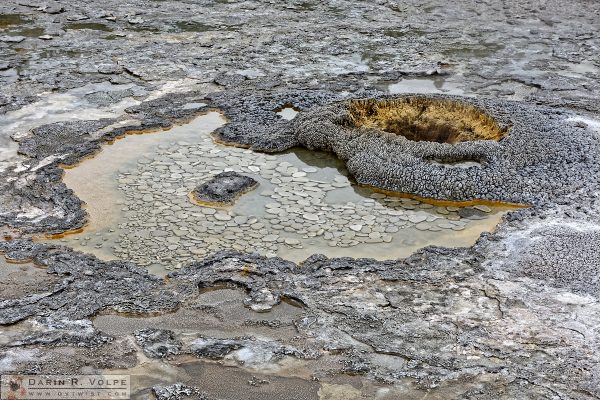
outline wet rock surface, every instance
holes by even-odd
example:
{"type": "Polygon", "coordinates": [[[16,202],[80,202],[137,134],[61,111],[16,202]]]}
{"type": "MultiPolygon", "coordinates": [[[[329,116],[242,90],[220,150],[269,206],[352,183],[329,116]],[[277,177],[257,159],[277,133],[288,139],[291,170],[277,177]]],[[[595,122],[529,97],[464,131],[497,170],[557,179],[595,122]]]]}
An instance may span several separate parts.
{"type": "MultiPolygon", "coordinates": [[[[134,390],[134,398],[309,398],[465,398],[478,399],[553,398],[600,399],[597,272],[598,224],[598,92],[598,15],[595,2],[579,1],[568,7],[559,2],[483,2],[458,6],[440,2],[289,2],[266,6],[258,2],[143,2],[134,6],[122,3],[5,1],[0,6],[0,133],[3,145],[0,162],[0,224],[7,241],[0,242],[0,249],[11,261],[34,262],[22,268],[0,266],[10,272],[0,292],[0,373],[79,373],[141,370],[147,380],[134,390]],[[32,242],[27,237],[85,227],[85,206],[61,181],[63,164],[72,166],[98,151],[102,145],[128,133],[165,129],[209,110],[209,106],[222,110],[230,122],[214,134],[218,141],[271,152],[298,146],[335,152],[358,182],[428,197],[462,200],[476,198],[529,203],[532,208],[510,212],[494,233],[486,234],[471,249],[426,248],[405,259],[391,261],[313,256],[300,264],[236,251],[182,256],[189,260],[164,280],[131,261],[102,261],[66,247],[32,242]],[[373,130],[344,126],[350,100],[364,98],[384,99],[391,86],[420,80],[441,99],[461,101],[482,109],[510,131],[500,142],[414,143],[373,130]],[[139,321],[165,317],[173,312],[211,323],[206,326],[155,328],[139,321]],[[94,321],[106,317],[134,318],[143,328],[101,331],[94,321]],[[221,293],[254,317],[221,303],[202,300],[206,290],[224,286],[241,294],[221,293]],[[217,384],[193,380],[199,370],[188,369],[190,360],[213,363],[217,384]],[[220,393],[223,376],[237,378],[237,392],[220,393]],[[300,112],[290,121],[276,112],[289,104],[300,112]],[[175,374],[153,373],[149,359],[164,368],[179,368],[175,374]],[[280,309],[290,303],[296,312],[282,316],[280,309]],[[471,97],[447,96],[451,90],[471,97]]],[[[487,215],[483,205],[466,208],[444,207],[433,222],[406,211],[406,223],[420,230],[453,229],[456,218],[475,219],[487,215]]],[[[303,211],[299,215],[307,224],[321,221],[327,210],[303,211]]],[[[375,241],[360,222],[348,217],[342,225],[375,241]]],[[[273,214],[273,226],[292,213],[283,206],[273,214]]],[[[299,244],[281,236],[282,243],[292,248],[299,244]]],[[[168,152],[186,149],[176,143],[168,152]]]]}
{"type": "Polygon", "coordinates": [[[249,176],[245,176],[233,171],[228,172],[223,172],[218,174],[205,183],[197,187],[192,191],[191,195],[194,200],[200,203],[212,205],[231,205],[242,195],[254,189],[258,186],[258,182],[249,176]]]}
{"type": "Polygon", "coordinates": [[[124,195],[121,209],[127,219],[108,229],[66,237],[61,241],[84,251],[109,251],[116,256],[160,271],[180,268],[193,256],[202,256],[221,249],[256,252],[266,255],[279,255],[285,259],[302,260],[316,252],[336,255],[374,256],[380,259],[409,255],[411,251],[445,237],[448,245],[471,245],[482,230],[491,230],[507,209],[495,207],[482,212],[476,209],[464,218],[458,215],[459,208],[433,206],[416,200],[385,195],[357,186],[340,161],[329,155],[297,149],[285,154],[259,154],[242,148],[221,146],[206,135],[192,140],[161,146],[146,157],[139,159],[134,167],[118,174],[118,191],[124,195]],[[232,206],[226,208],[188,199],[188,194],[207,177],[215,175],[225,168],[243,175],[247,174],[260,182],[260,188],[243,196],[232,206]]]}

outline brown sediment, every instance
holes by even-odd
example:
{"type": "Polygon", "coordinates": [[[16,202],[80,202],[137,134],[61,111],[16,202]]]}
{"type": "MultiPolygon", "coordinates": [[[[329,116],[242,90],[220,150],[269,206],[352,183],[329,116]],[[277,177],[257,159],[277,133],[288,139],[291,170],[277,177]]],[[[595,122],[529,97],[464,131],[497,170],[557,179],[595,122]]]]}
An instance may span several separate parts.
{"type": "MultiPolygon", "coordinates": [[[[130,135],[140,135],[157,133],[161,133],[167,131],[171,129],[176,126],[174,126],[167,128],[150,128],[143,130],[135,130],[127,131],[120,135],[116,136],[111,139],[106,139],[102,141],[101,145],[113,145],[117,141],[125,138],[130,135]]],[[[102,147],[93,152],[89,154],[78,159],[75,163],[71,164],[67,164],[59,163],[58,166],[64,170],[76,168],[78,166],[82,163],[86,161],[94,158],[102,151],[102,147]]]]}
{"type": "Polygon", "coordinates": [[[3,256],[3,257],[8,264],[13,264],[17,265],[22,264],[31,264],[29,263],[35,264],[33,260],[34,259],[13,259],[8,257],[5,253],[1,252],[0,251],[0,255],[3,256]]]}
{"type": "MultiPolygon", "coordinates": [[[[136,129],[128,130],[119,135],[112,138],[102,140],[102,145],[96,151],[81,158],[76,163],[70,164],[59,164],[59,167],[64,170],[71,170],[76,168],[86,161],[92,160],[102,153],[106,145],[111,146],[122,139],[124,139],[129,136],[133,136],[157,134],[168,132],[172,129],[189,124],[191,122],[195,119],[211,113],[212,112],[218,112],[222,116],[221,112],[210,109],[186,118],[180,119],[177,125],[172,125],[166,128],[162,127],[153,127],[145,129],[136,129]]],[[[66,236],[82,233],[93,225],[89,220],[90,212],[86,210],[88,217],[88,221],[81,227],[56,234],[43,235],[33,237],[33,240],[56,239],[60,239],[66,236]]],[[[88,204],[83,200],[84,205],[83,208],[87,209],[88,204]]],[[[62,181],[65,182],[65,177],[63,173],[62,181]]]]}
{"type": "Polygon", "coordinates": [[[218,133],[212,132],[210,135],[213,140],[214,143],[225,146],[246,149],[250,149],[252,145],[246,145],[238,143],[232,142],[223,141],[223,140],[219,138],[218,133]]]}
{"type": "Polygon", "coordinates": [[[290,108],[297,112],[301,112],[302,111],[301,109],[297,107],[292,103],[287,102],[278,107],[273,110],[275,112],[279,112],[283,110],[283,109],[290,108]]]}
{"type": "MultiPolygon", "coordinates": [[[[63,240],[62,244],[80,252],[92,254],[105,261],[118,259],[111,248],[117,240],[116,226],[122,219],[121,204],[126,204],[126,200],[117,189],[119,169],[136,164],[137,160],[161,144],[174,142],[178,140],[191,141],[203,137],[223,122],[222,114],[209,111],[189,118],[191,122],[174,125],[168,128],[156,127],[145,129],[137,127],[109,140],[104,140],[98,150],[64,169],[62,180],[67,187],[73,190],[75,194],[83,203],[82,208],[87,214],[86,223],[74,229],[62,232],[56,231],[49,235],[40,234],[32,240],[50,243],[56,239],[63,240]],[[169,134],[158,135],[163,132],[176,129],[169,134]],[[101,244],[104,246],[96,247],[90,243],[101,244]],[[125,137],[130,137],[130,140],[122,141],[125,137]],[[91,237],[84,240],[86,235],[91,237]],[[105,142],[111,146],[104,146],[105,142]]],[[[188,118],[178,120],[185,122],[188,118]]]]}
{"type": "Polygon", "coordinates": [[[0,251],[0,256],[9,264],[19,265],[22,264],[31,264],[37,267],[43,268],[47,266],[45,266],[35,263],[35,262],[32,258],[18,259],[14,259],[7,256],[5,251],[0,251]]]}
{"type": "Polygon", "coordinates": [[[373,186],[360,184],[361,187],[364,187],[376,192],[395,197],[412,199],[417,201],[435,206],[446,207],[446,206],[467,207],[481,205],[493,207],[502,207],[519,209],[522,208],[528,208],[532,206],[525,204],[515,203],[482,199],[474,199],[461,201],[438,199],[420,196],[409,193],[392,191],[383,189],[373,186]]]}
{"type": "MultiPolygon", "coordinates": [[[[86,222],[82,227],[71,229],[60,233],[52,234],[40,234],[31,236],[30,239],[35,242],[38,241],[38,242],[46,240],[55,240],[63,238],[70,235],[74,235],[82,233],[86,227],[90,223],[86,222]]],[[[7,261],[12,264],[20,264],[34,262],[30,259],[26,259],[25,261],[11,259],[5,256],[5,253],[0,251],[0,255],[4,256],[7,261]]],[[[7,241],[12,240],[12,237],[3,237],[7,241]]]]}
{"type": "MultiPolygon", "coordinates": [[[[135,167],[137,159],[145,155],[157,145],[165,141],[154,135],[141,135],[139,139],[118,143],[113,147],[101,148],[110,150],[97,155],[96,160],[82,166],[82,171],[66,172],[64,181],[79,197],[89,203],[83,206],[88,213],[90,224],[81,229],[65,233],[97,233],[93,237],[81,242],[66,237],[65,244],[85,253],[91,253],[106,261],[116,259],[112,246],[118,243],[119,230],[107,232],[109,228],[116,226],[122,219],[121,207],[114,205],[127,204],[128,200],[117,189],[118,171],[127,170],[129,166],[135,167]]],[[[394,242],[383,242],[377,246],[366,243],[359,244],[355,249],[332,247],[328,243],[319,239],[305,238],[301,240],[302,247],[289,248],[283,244],[272,250],[284,258],[296,262],[306,259],[308,255],[321,252],[333,257],[348,256],[393,259],[408,256],[417,249],[423,247],[423,243],[433,243],[454,247],[460,246],[465,247],[471,246],[482,231],[490,231],[497,223],[506,210],[493,210],[483,223],[463,224],[457,229],[446,228],[440,232],[433,230],[416,234],[408,240],[400,233],[392,235],[394,242]],[[403,240],[399,246],[398,240],[403,240]]],[[[233,203],[202,201],[193,196],[193,190],[189,187],[184,193],[189,197],[180,204],[189,204],[188,209],[192,210],[197,206],[208,207],[228,210],[232,206],[241,205],[242,211],[236,208],[232,209],[233,213],[253,214],[254,210],[245,208],[244,199],[238,199],[253,188],[248,188],[242,193],[238,193],[233,203]]],[[[215,114],[182,130],[173,131],[178,135],[163,135],[167,142],[175,142],[171,138],[183,138],[187,141],[202,131],[202,135],[208,134],[213,125],[222,123],[222,116],[215,114]],[[209,121],[206,127],[203,121],[209,121]]],[[[388,192],[374,188],[368,192],[377,191],[386,193],[392,196],[419,199],[426,203],[453,205],[464,205],[487,204],[491,206],[513,206],[505,203],[475,200],[469,202],[437,201],[433,199],[424,199],[404,193],[388,192]]],[[[160,258],[147,261],[150,270],[168,265],[160,258]]],[[[338,175],[342,160],[332,165],[338,172],[323,172],[327,180],[331,179],[331,174],[338,175]]],[[[131,176],[124,185],[135,185],[136,177],[131,176]]],[[[335,202],[346,200],[335,197],[344,193],[332,192],[335,202]]],[[[242,274],[252,274],[252,267],[243,269],[242,274]]],[[[353,195],[365,197],[348,186],[353,195]]],[[[51,237],[59,239],[67,235],[57,234],[51,237]]],[[[251,193],[251,202],[254,206],[255,196],[251,193]]],[[[130,132],[145,132],[138,129],[130,132]]],[[[210,148],[215,147],[203,141],[210,148]]],[[[303,165],[307,163],[298,158],[303,165]]],[[[260,206],[263,200],[258,200],[260,206]]]]}
{"type": "Polygon", "coordinates": [[[82,227],[69,230],[60,233],[54,234],[47,234],[41,237],[34,236],[31,240],[53,239],[52,240],[56,239],[60,239],[66,236],[71,235],[82,233],[89,224],[87,221],[82,227]]]}
{"type": "Polygon", "coordinates": [[[471,105],[459,101],[419,97],[405,97],[407,98],[383,100],[369,99],[354,100],[349,103],[350,123],[354,126],[360,128],[376,129],[404,137],[413,141],[427,141],[454,144],[467,141],[488,140],[498,141],[507,135],[508,129],[502,129],[492,117],[483,111],[471,105]]]}
{"type": "Polygon", "coordinates": [[[216,202],[210,202],[198,200],[194,195],[193,191],[187,194],[187,196],[191,203],[202,207],[219,208],[226,208],[232,205],[234,204],[232,203],[216,202]]]}
{"type": "Polygon", "coordinates": [[[77,162],[70,164],[58,163],[58,167],[64,170],[72,169],[75,168],[85,161],[94,158],[100,151],[101,150],[97,150],[92,153],[82,157],[77,160],[77,162]]]}

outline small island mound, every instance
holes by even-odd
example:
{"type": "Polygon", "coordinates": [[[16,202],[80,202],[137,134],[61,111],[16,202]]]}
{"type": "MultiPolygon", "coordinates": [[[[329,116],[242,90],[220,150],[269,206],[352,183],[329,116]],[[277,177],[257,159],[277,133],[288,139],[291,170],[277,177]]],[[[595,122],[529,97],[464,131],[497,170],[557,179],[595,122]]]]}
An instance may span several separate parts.
{"type": "Polygon", "coordinates": [[[238,198],[244,194],[254,189],[258,186],[258,182],[252,178],[233,171],[223,172],[218,174],[208,181],[198,186],[192,191],[190,196],[193,202],[200,205],[217,206],[228,206],[233,205],[238,198]]]}

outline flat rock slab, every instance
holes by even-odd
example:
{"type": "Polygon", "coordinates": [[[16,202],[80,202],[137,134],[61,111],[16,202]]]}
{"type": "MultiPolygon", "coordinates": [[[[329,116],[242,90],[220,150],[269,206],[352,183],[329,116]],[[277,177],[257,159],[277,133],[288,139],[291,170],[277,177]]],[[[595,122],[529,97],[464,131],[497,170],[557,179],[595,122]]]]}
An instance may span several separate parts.
{"type": "Polygon", "coordinates": [[[219,173],[207,182],[200,185],[193,190],[191,194],[193,200],[198,203],[202,204],[218,206],[226,206],[234,204],[237,199],[245,193],[254,189],[258,186],[258,182],[252,178],[236,172],[231,171],[219,173]]]}

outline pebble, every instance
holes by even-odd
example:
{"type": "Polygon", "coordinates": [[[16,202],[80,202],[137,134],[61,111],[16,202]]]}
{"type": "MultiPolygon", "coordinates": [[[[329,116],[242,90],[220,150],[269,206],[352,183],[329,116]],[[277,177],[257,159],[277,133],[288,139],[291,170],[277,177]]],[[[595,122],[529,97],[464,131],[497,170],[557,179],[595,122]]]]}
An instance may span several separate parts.
{"type": "Polygon", "coordinates": [[[218,213],[214,215],[215,218],[220,221],[227,221],[231,220],[231,216],[227,214],[219,213],[218,213]]]}
{"type": "Polygon", "coordinates": [[[351,225],[348,227],[354,231],[358,232],[359,231],[363,228],[363,225],[358,224],[352,225],[351,225]]]}
{"type": "Polygon", "coordinates": [[[455,225],[449,222],[443,221],[440,222],[438,222],[437,225],[439,228],[446,229],[451,229],[457,225],[455,225]]]}
{"type": "Polygon", "coordinates": [[[264,236],[262,240],[265,242],[275,242],[280,237],[277,235],[271,234],[273,235],[268,235],[264,236]]]}
{"type": "Polygon", "coordinates": [[[409,216],[408,215],[408,220],[412,223],[417,224],[427,220],[427,216],[423,215],[414,214],[409,216]]]}
{"type": "Polygon", "coordinates": [[[429,230],[431,227],[430,223],[422,222],[415,225],[415,228],[422,231],[427,230],[429,230]]]}
{"type": "Polygon", "coordinates": [[[313,221],[317,221],[319,220],[319,216],[315,214],[309,213],[304,213],[303,216],[306,220],[313,221]]]}
{"type": "Polygon", "coordinates": [[[246,216],[239,215],[234,217],[234,222],[239,225],[244,224],[248,221],[248,217],[246,216]]]}
{"type": "Polygon", "coordinates": [[[476,205],[472,208],[474,208],[481,211],[486,213],[490,213],[492,210],[491,208],[485,205],[476,205]]]}

